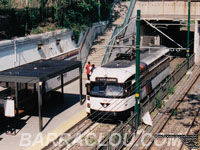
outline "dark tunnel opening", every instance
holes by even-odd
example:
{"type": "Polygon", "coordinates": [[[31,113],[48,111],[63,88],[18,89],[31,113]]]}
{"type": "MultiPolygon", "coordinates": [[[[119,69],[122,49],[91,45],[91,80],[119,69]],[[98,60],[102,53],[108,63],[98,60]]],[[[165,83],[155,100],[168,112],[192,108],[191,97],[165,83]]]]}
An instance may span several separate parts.
{"type": "MultiPolygon", "coordinates": [[[[187,27],[185,24],[184,26],[178,21],[168,21],[164,20],[162,21],[152,20],[149,22],[153,24],[153,25],[164,33],[171,38],[176,42],[182,46],[183,48],[187,48],[187,27]]],[[[160,45],[163,45],[167,47],[174,48],[180,48],[178,45],[174,43],[169,39],[165,36],[147,24],[146,22],[142,21],[141,26],[141,36],[160,36],[160,45]]],[[[193,54],[194,52],[194,31],[193,26],[191,26],[190,31],[190,54],[193,54]]],[[[174,56],[186,57],[186,52],[187,51],[183,50],[179,52],[175,51],[170,53],[174,56]]]]}

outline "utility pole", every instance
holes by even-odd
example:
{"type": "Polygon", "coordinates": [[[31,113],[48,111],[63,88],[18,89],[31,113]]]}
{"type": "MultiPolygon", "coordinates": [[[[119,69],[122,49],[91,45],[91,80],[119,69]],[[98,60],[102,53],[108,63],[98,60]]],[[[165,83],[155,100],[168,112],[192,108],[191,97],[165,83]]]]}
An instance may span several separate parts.
{"type": "Polygon", "coordinates": [[[140,10],[137,10],[137,18],[136,22],[137,26],[136,39],[136,90],[135,99],[136,103],[135,106],[135,110],[137,114],[137,126],[139,126],[140,122],[140,110],[139,106],[140,92],[140,86],[139,82],[140,74],[140,10]]]}
{"type": "Polygon", "coordinates": [[[188,26],[187,35],[187,48],[186,52],[187,62],[187,70],[189,70],[189,62],[190,52],[189,54],[190,50],[190,12],[191,4],[191,0],[188,0],[188,24],[187,28],[188,26]]]}
{"type": "Polygon", "coordinates": [[[100,4],[101,4],[100,0],[98,0],[98,14],[99,20],[100,22],[101,13],[100,8],[100,4]]]}

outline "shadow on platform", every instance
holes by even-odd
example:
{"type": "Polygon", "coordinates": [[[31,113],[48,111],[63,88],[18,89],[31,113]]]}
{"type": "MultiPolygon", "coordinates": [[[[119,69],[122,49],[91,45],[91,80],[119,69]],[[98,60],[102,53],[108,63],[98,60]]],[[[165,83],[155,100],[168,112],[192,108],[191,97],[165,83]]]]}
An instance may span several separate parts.
{"type": "MultiPolygon", "coordinates": [[[[62,98],[60,93],[59,92],[55,92],[58,94],[54,94],[51,98],[46,98],[49,100],[45,100],[43,101],[42,116],[50,119],[48,121],[45,125],[44,123],[43,131],[45,129],[54,117],[55,117],[64,111],[72,107],[76,104],[80,102],[80,96],[77,94],[65,93],[64,96],[64,101],[62,101],[62,98]]],[[[17,126],[17,119],[11,119],[12,121],[10,124],[19,132],[27,123],[27,121],[32,117],[30,116],[34,116],[38,117],[38,108],[36,104],[35,107],[31,110],[22,114],[20,114],[18,124],[17,126]]],[[[8,130],[9,120],[8,118],[2,116],[0,119],[0,125],[1,123],[0,130],[0,135],[4,133],[8,130]]],[[[83,94],[83,98],[85,99],[85,97],[83,94]]],[[[32,105],[31,103],[30,105],[32,105]]]]}

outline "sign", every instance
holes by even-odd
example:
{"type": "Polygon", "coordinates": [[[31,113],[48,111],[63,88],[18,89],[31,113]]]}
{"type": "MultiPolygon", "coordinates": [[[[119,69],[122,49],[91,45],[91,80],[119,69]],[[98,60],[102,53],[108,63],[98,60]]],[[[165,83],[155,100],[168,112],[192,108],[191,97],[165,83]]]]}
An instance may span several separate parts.
{"type": "Polygon", "coordinates": [[[4,115],[7,117],[14,117],[15,116],[14,107],[14,100],[5,100],[4,107],[4,115]]]}
{"type": "Polygon", "coordinates": [[[117,78],[106,78],[100,77],[96,77],[96,81],[101,82],[117,82],[118,81],[117,78]]]}

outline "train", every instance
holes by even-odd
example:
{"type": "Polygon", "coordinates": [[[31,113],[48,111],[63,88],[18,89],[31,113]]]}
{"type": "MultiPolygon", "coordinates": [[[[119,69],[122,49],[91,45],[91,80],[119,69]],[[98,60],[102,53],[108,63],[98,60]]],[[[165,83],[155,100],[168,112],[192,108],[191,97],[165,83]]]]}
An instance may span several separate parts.
{"type": "MultiPolygon", "coordinates": [[[[86,88],[86,111],[89,116],[95,113],[112,116],[123,116],[128,113],[134,110],[135,102],[135,74],[136,68],[135,57],[135,53],[134,51],[128,54],[118,53],[115,59],[104,65],[96,68],[93,72],[90,78],[90,81],[87,81],[86,88]]],[[[152,49],[141,49],[140,52],[140,99],[144,99],[153,90],[169,75],[170,65],[169,48],[165,47],[160,47],[152,49]]]]}

